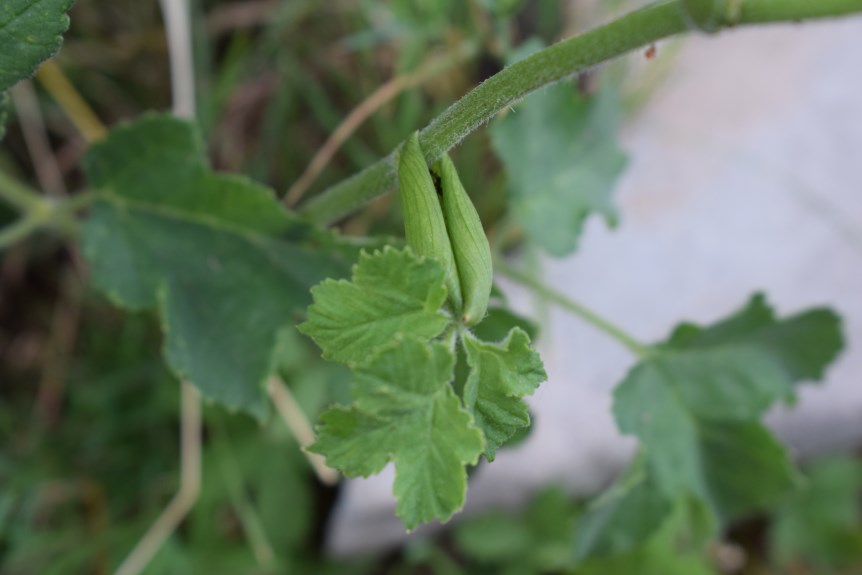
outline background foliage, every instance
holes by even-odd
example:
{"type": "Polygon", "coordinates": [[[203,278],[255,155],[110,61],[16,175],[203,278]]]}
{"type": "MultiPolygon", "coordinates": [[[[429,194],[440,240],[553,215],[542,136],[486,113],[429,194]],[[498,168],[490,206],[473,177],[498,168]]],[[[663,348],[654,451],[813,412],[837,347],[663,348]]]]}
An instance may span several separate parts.
{"type": "MultiPolygon", "coordinates": [[[[843,345],[838,317],[825,308],[778,319],[764,297],[756,294],[737,314],[712,326],[679,325],[663,343],[630,346],[638,360],[614,393],[614,413],[621,430],[640,439],[640,453],[612,487],[592,502],[575,501],[559,487],[543,489],[524,508],[468,517],[434,536],[414,538],[396,552],[339,560],[327,556],[322,542],[339,489],[318,483],[292,432],[268,408],[266,381],[278,373],[310,419],[322,418],[315,449],[349,475],[369,475],[394,459],[399,512],[408,527],[453,514],[463,502],[470,466],[517,442],[530,416],[523,400],[545,376],[529,344],[535,327],[497,304],[458,351],[446,347],[445,293],[439,267],[400,249],[401,221],[396,197],[383,196],[339,223],[343,236],[312,227],[279,204],[276,191],[292,189],[330,133],[370,94],[393,77],[422,77],[375,111],[329,161],[308,193],[313,194],[376,161],[472,87],[535,47],[590,27],[605,14],[563,10],[562,3],[517,1],[427,2],[406,1],[194,3],[198,98],[196,123],[149,112],[170,107],[164,34],[156,2],[81,1],[74,6],[58,65],[103,124],[121,126],[87,149],[81,124],[40,72],[36,103],[42,109],[59,178],[56,191],[86,188],[96,194],[82,226],[59,218],[63,231],[80,236],[80,246],[39,235],[4,252],[0,261],[0,572],[15,574],[107,573],[122,560],[176,490],[178,375],[193,382],[216,403],[206,404],[202,494],[192,513],[150,564],[146,573],[657,573],[853,573],[862,563],[862,523],[858,503],[862,472],[853,457],[824,459],[799,470],[759,420],[769,406],[792,399],[797,384],[820,379],[843,345]],[[418,415],[443,412],[449,420],[425,428],[418,415]],[[292,327],[304,318],[302,328],[332,361],[292,327]],[[369,355],[374,358],[352,377],[349,369],[369,355]],[[392,432],[411,442],[387,444],[392,432]],[[429,442],[434,458],[414,448],[429,442]],[[744,553],[742,568],[726,559],[744,553]]],[[[616,142],[617,125],[646,97],[621,62],[537,93],[462,144],[453,155],[499,253],[513,246],[564,256],[576,250],[582,224],[594,214],[615,225],[612,190],[627,161],[616,142]]],[[[14,0],[0,10],[0,93],[58,48],[70,2],[14,0]]],[[[17,181],[44,183],[26,137],[28,118],[7,103],[12,115],[0,155],[0,170],[17,181]]],[[[12,211],[0,211],[0,224],[13,222],[12,211]]]]}

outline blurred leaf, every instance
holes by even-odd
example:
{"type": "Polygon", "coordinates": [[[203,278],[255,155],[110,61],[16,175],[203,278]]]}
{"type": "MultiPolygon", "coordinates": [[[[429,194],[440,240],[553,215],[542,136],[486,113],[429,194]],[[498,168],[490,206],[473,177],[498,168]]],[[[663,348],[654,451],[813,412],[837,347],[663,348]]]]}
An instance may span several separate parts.
{"type": "Polygon", "coordinates": [[[860,507],[860,492],[862,488],[862,464],[857,460],[846,458],[834,458],[817,462],[806,470],[806,481],[795,497],[778,511],[769,534],[771,553],[777,563],[784,567],[800,560],[816,568],[818,573],[830,568],[837,569],[849,567],[851,563],[862,560],[862,511],[860,507]]]}
{"type": "MultiPolygon", "coordinates": [[[[626,157],[615,142],[620,105],[613,89],[605,86],[593,96],[581,96],[571,84],[564,83],[546,88],[530,96],[490,126],[491,142],[504,165],[508,177],[512,212],[530,239],[555,256],[564,256],[575,250],[585,221],[591,213],[601,214],[609,224],[615,225],[617,216],[609,198],[627,162],[626,157]]],[[[529,46],[520,50],[518,56],[526,56],[533,48],[529,46]]]]}
{"type": "Polygon", "coordinates": [[[525,0],[479,0],[480,5],[487,10],[499,17],[511,17],[519,10],[520,10],[525,2],[525,0]]]}
{"type": "Polygon", "coordinates": [[[4,92],[18,81],[32,75],[39,64],[54,54],[60,48],[63,34],[69,26],[69,19],[66,13],[75,0],[4,0],[0,8],[0,93],[4,92]]]}
{"type": "Polygon", "coordinates": [[[571,559],[571,541],[576,518],[576,509],[570,497],[562,487],[552,485],[543,489],[534,497],[527,510],[525,519],[533,534],[534,540],[532,553],[534,565],[540,570],[558,570],[569,564],[571,559]]]}
{"type": "Polygon", "coordinates": [[[402,552],[401,565],[397,565],[387,571],[387,575],[413,575],[417,573],[423,573],[427,571],[434,574],[457,575],[468,575],[469,572],[462,569],[457,559],[441,547],[426,539],[415,539],[407,541],[402,552]]]}
{"type": "Polygon", "coordinates": [[[214,174],[206,165],[202,144],[192,124],[169,116],[149,115],[134,123],[114,129],[106,140],[92,146],[84,162],[90,182],[102,191],[84,227],[83,249],[93,268],[93,283],[115,302],[131,309],[158,308],[164,322],[166,359],[180,378],[188,378],[207,395],[230,407],[243,409],[261,417],[265,411],[264,383],[270,372],[278,332],[291,324],[298,309],[307,303],[309,287],[324,278],[344,274],[344,264],[300,242],[315,234],[283,209],[270,190],[241,177],[214,174]]]}
{"type": "Polygon", "coordinates": [[[574,561],[580,562],[588,557],[598,557],[626,553],[639,546],[653,535],[665,521],[672,510],[672,504],[656,486],[645,467],[645,458],[639,455],[629,469],[614,485],[591,504],[577,522],[575,532],[574,561]]]}
{"type": "Polygon", "coordinates": [[[456,546],[467,556],[480,564],[498,566],[497,572],[514,575],[558,571],[569,564],[571,557],[571,540],[576,508],[569,497],[560,487],[550,486],[537,493],[522,514],[508,514],[500,512],[492,512],[462,521],[455,528],[453,535],[456,546]]]}
{"type": "Polygon", "coordinates": [[[592,559],[573,571],[575,575],[717,575],[700,549],[693,549],[684,544],[686,528],[686,519],[684,510],[680,507],[664,521],[660,529],[641,546],[630,552],[604,557],[592,559]]]}
{"type": "Polygon", "coordinates": [[[520,518],[501,511],[489,511],[479,516],[467,519],[459,523],[454,529],[454,539],[458,548],[472,559],[481,563],[503,563],[521,558],[529,549],[532,542],[532,536],[528,525],[520,518]]]}
{"type": "Polygon", "coordinates": [[[272,547],[279,565],[290,564],[309,542],[310,531],[314,523],[314,493],[308,466],[297,444],[284,431],[282,422],[276,419],[263,429],[245,420],[226,417],[223,412],[212,414],[214,433],[204,455],[204,481],[199,499],[195,506],[186,545],[199,572],[220,572],[224,570],[234,573],[256,572],[257,564],[251,545],[262,540],[272,547]],[[234,568],[228,569],[223,566],[226,556],[232,557],[234,568]],[[251,529],[257,529],[261,533],[252,533],[251,529]]]}
{"type": "Polygon", "coordinates": [[[656,346],[630,372],[614,392],[614,413],[621,431],[641,439],[641,456],[615,486],[592,505],[577,528],[574,553],[577,560],[630,552],[649,539],[670,509],[684,503],[697,539],[712,535],[719,524],[755,511],[771,509],[785,500],[797,485],[797,475],[785,451],[759,421],[769,406],[792,395],[794,385],[803,378],[819,378],[843,346],[838,318],[830,310],[814,310],[780,321],[761,295],[756,295],[743,310],[708,328],[685,323],[676,329],[668,341],[656,346]]]}
{"type": "Polygon", "coordinates": [[[807,380],[818,380],[822,378],[825,369],[835,358],[843,346],[840,317],[830,309],[814,309],[780,321],[776,319],[774,311],[768,304],[763,294],[756,294],[744,310],[728,319],[708,328],[686,323],[676,328],[667,344],[668,349],[689,350],[727,345],[749,344],[764,348],[779,361],[789,377],[795,383],[807,380]]]}
{"type": "Polygon", "coordinates": [[[702,422],[701,441],[703,464],[710,499],[703,503],[715,505],[721,520],[728,521],[739,518],[756,511],[768,510],[784,500],[798,485],[798,475],[785,449],[760,422],[702,422]]]}
{"type": "Polygon", "coordinates": [[[655,484],[669,498],[696,496],[726,519],[777,504],[794,487],[795,475],[783,449],[757,420],[773,403],[789,396],[794,383],[803,377],[820,376],[842,346],[839,325],[832,311],[819,310],[778,322],[761,296],[755,296],[745,309],[708,329],[685,325],[677,329],[668,342],[656,347],[653,353],[633,368],[614,392],[614,414],[622,432],[640,437],[655,484]],[[817,351],[797,354],[795,350],[812,348],[817,351]]]}
{"type": "Polygon", "coordinates": [[[408,529],[436,518],[444,521],[463,506],[466,489],[466,464],[475,464],[484,447],[484,439],[449,384],[454,366],[454,355],[445,345],[408,338],[396,342],[376,355],[356,372],[353,390],[354,401],[349,408],[335,407],[321,415],[317,440],[310,450],[326,456],[328,464],[353,477],[379,473],[390,460],[395,462],[396,477],[393,489],[398,502],[396,510],[408,529]]]}

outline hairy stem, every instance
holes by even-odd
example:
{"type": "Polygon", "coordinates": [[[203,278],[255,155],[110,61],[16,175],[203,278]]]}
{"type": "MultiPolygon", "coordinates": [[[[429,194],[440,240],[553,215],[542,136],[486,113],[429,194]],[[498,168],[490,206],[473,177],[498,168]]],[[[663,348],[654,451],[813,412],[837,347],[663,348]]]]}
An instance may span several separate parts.
{"type": "MultiPolygon", "coordinates": [[[[558,43],[506,68],[474,89],[432,121],[420,134],[420,144],[429,165],[498,113],[537,89],[559,81],[619,56],[696,27],[706,28],[705,23],[696,21],[690,10],[700,2],[711,2],[714,17],[707,23],[710,30],[742,25],[832,17],[862,12],[862,0],[661,0],[655,3],[581,35],[558,43]]],[[[394,181],[393,152],[356,175],[330,188],[304,205],[300,211],[312,221],[328,225],[393,187],[394,181]]]]}
{"type": "Polygon", "coordinates": [[[376,90],[349,114],[333,132],[312,159],[305,171],[286,193],[283,202],[289,207],[294,207],[323,171],[340,147],[359,127],[373,113],[403,92],[417,86],[446,71],[461,62],[473,56],[477,50],[477,46],[471,42],[466,42],[455,50],[442,56],[431,60],[419,69],[411,73],[394,77],[376,90]]]}
{"type": "Polygon", "coordinates": [[[543,284],[534,275],[523,272],[510,265],[501,259],[494,259],[494,270],[504,276],[530,289],[535,293],[548,301],[556,304],[577,316],[620,343],[638,357],[645,357],[649,352],[649,348],[608,320],[600,316],[585,306],[543,284]]]}

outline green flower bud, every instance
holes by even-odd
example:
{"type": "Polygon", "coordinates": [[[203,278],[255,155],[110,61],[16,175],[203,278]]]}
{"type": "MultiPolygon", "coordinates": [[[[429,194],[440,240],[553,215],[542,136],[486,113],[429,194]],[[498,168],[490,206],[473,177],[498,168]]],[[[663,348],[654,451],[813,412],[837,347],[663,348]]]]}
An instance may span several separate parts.
{"type": "Polygon", "coordinates": [[[404,219],[406,240],[409,247],[418,255],[433,258],[442,264],[445,270],[449,301],[456,313],[462,309],[462,299],[455,261],[438,195],[418,140],[418,132],[414,132],[402,146],[399,157],[397,174],[404,219]]]}
{"type": "Polygon", "coordinates": [[[474,325],[483,319],[487,309],[493,278],[492,260],[490,247],[478,214],[474,206],[460,181],[455,167],[448,155],[444,155],[435,165],[433,169],[440,179],[441,198],[445,223],[454,257],[463,300],[461,315],[463,322],[468,325],[474,325]]]}

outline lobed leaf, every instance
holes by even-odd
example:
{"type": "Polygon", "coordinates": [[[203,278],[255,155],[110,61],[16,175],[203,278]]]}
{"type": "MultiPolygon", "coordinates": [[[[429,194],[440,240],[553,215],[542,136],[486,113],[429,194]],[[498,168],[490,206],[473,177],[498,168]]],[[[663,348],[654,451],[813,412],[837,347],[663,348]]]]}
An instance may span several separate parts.
{"type": "Polygon", "coordinates": [[[75,0],[4,0],[0,6],[0,95],[20,80],[30,76],[34,73],[38,65],[59,50],[62,42],[62,35],[69,27],[69,19],[66,13],[75,0]]]}
{"type": "Polygon", "coordinates": [[[348,476],[367,476],[379,472],[390,461],[394,461],[396,473],[394,492],[398,502],[396,511],[409,530],[432,519],[446,520],[463,506],[467,479],[465,466],[475,464],[484,447],[483,436],[449,384],[454,367],[454,354],[441,343],[428,343],[412,337],[399,340],[381,351],[357,371],[353,389],[354,401],[349,407],[333,407],[322,415],[317,440],[310,450],[326,456],[328,464],[339,469],[348,476]]]}
{"type": "Polygon", "coordinates": [[[502,161],[509,179],[510,206],[529,238],[555,256],[563,256],[575,251],[585,220],[593,213],[601,214],[609,224],[615,224],[617,216],[609,197],[628,160],[616,143],[616,128],[619,104],[612,89],[602,89],[594,96],[581,96],[570,83],[547,88],[529,97],[513,111],[491,125],[490,130],[492,145],[502,161]]]}
{"type": "Polygon", "coordinates": [[[799,381],[819,378],[843,346],[839,319],[831,310],[815,309],[780,321],[761,295],[757,294],[741,311],[709,327],[681,324],[667,341],[654,347],[651,353],[632,369],[614,393],[614,414],[621,432],[639,437],[643,456],[623,479],[587,513],[576,537],[575,554],[579,559],[633,549],[648,538],[670,506],[683,502],[702,516],[696,518],[707,531],[715,529],[716,521],[727,521],[781,504],[798,485],[798,476],[784,449],[760,422],[761,417],[775,402],[790,397],[799,381]],[[639,521],[631,521],[632,510],[643,507],[639,521]]]}
{"type": "Polygon", "coordinates": [[[189,379],[206,395],[230,407],[242,409],[262,417],[265,412],[264,384],[272,369],[277,333],[293,324],[297,311],[308,302],[310,287],[325,277],[345,275],[346,264],[310,246],[308,229],[281,207],[271,190],[241,177],[221,175],[209,171],[200,137],[192,124],[166,115],[149,115],[131,124],[114,129],[106,140],[92,146],[85,160],[85,170],[92,185],[102,190],[84,226],[83,250],[92,267],[93,283],[119,305],[132,309],[159,308],[165,330],[165,358],[179,377],[189,379]]]}
{"type": "Polygon", "coordinates": [[[440,310],[446,299],[443,268],[433,259],[417,257],[408,249],[399,251],[392,248],[385,248],[372,254],[363,253],[353,271],[352,280],[326,281],[312,289],[314,304],[308,308],[308,320],[300,326],[300,331],[311,337],[322,349],[325,358],[344,363],[362,363],[381,346],[391,343],[395,338],[407,335],[428,339],[437,337],[451,322],[440,310]]]}
{"type": "Polygon", "coordinates": [[[486,439],[485,456],[488,461],[494,461],[497,449],[515,434],[517,430],[531,425],[528,407],[522,398],[533,393],[540,383],[547,379],[540,356],[530,347],[530,339],[526,332],[516,327],[509,332],[505,340],[499,343],[483,342],[468,334],[461,337],[470,371],[464,387],[463,397],[466,406],[473,414],[477,425],[482,431],[486,439]]]}
{"type": "Polygon", "coordinates": [[[695,349],[737,344],[753,345],[766,351],[780,363],[793,383],[821,379],[826,368],[835,358],[843,347],[840,318],[834,311],[824,308],[812,309],[781,321],[777,320],[774,312],[767,302],[763,294],[755,294],[745,308],[733,316],[710,327],[705,328],[692,324],[683,324],[676,328],[666,346],[672,349],[695,349]]]}

